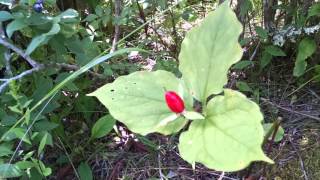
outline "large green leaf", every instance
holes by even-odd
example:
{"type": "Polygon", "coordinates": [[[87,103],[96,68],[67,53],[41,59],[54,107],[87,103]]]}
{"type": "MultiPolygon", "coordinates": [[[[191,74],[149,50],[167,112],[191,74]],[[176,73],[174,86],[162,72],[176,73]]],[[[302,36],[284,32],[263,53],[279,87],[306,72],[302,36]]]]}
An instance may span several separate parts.
{"type": "Polygon", "coordinates": [[[167,106],[165,100],[165,90],[178,92],[181,96],[183,95],[188,107],[190,108],[192,99],[184,90],[183,86],[180,80],[175,77],[172,73],[160,70],[153,72],[136,72],[129,75],[117,78],[113,83],[105,85],[89,95],[95,96],[107,107],[111,115],[116,119],[124,123],[131,131],[145,135],[152,132],[157,132],[165,134],[170,134],[179,131],[185,124],[187,122],[184,118],[180,117],[174,120],[173,119],[167,124],[162,124],[174,115],[167,106]]]}
{"type": "Polygon", "coordinates": [[[297,58],[295,63],[294,72],[294,76],[298,77],[304,74],[307,65],[306,60],[306,59],[312,55],[316,50],[317,46],[315,41],[313,39],[306,37],[299,43],[298,49],[298,53],[297,58]]]}
{"type": "Polygon", "coordinates": [[[261,145],[263,141],[264,132],[261,122],[263,117],[258,106],[253,102],[248,99],[241,93],[231,90],[224,90],[224,96],[218,96],[209,101],[206,111],[206,119],[193,121],[190,126],[188,131],[182,133],[180,137],[179,150],[182,157],[190,163],[200,162],[210,168],[221,171],[235,171],[240,170],[249,165],[251,161],[261,160],[272,163],[272,160],[265,156],[261,148],[261,145]]]}
{"type": "Polygon", "coordinates": [[[0,167],[0,179],[11,178],[17,177],[21,176],[21,171],[16,165],[12,164],[1,164],[0,167]]]}
{"type": "Polygon", "coordinates": [[[186,36],[181,45],[181,52],[179,56],[180,64],[179,68],[183,75],[183,78],[194,97],[203,102],[206,102],[207,97],[212,94],[217,94],[223,91],[223,87],[227,82],[227,72],[231,65],[240,60],[242,54],[242,50],[238,42],[238,38],[242,30],[242,26],[233,11],[228,5],[228,1],[226,1],[213,12],[208,15],[203,21],[201,25],[192,29],[186,36]]]}

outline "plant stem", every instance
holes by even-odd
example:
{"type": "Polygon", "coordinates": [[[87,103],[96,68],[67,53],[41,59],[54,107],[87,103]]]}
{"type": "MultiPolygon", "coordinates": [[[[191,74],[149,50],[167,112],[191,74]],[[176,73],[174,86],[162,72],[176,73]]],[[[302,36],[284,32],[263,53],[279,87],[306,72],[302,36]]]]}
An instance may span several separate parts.
{"type": "Polygon", "coordinates": [[[271,135],[271,141],[270,139],[268,147],[267,151],[267,155],[269,153],[271,146],[271,145],[274,140],[278,130],[280,126],[280,121],[281,123],[282,119],[281,117],[278,117],[273,123],[272,127],[269,130],[265,136],[263,141],[263,145],[265,145],[268,141],[268,140],[271,135]]]}

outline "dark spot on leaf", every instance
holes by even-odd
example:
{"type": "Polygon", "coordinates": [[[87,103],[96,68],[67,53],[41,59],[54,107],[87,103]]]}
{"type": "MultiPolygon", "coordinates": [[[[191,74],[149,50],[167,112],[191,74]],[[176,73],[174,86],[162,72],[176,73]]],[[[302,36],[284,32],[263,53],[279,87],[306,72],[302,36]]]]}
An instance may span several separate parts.
{"type": "Polygon", "coordinates": [[[133,84],[137,84],[135,81],[133,84]]]}
{"type": "Polygon", "coordinates": [[[111,88],[110,92],[114,92],[116,90],[112,89],[111,88]]]}
{"type": "Polygon", "coordinates": [[[114,98],[111,99],[114,100],[114,98]]]}

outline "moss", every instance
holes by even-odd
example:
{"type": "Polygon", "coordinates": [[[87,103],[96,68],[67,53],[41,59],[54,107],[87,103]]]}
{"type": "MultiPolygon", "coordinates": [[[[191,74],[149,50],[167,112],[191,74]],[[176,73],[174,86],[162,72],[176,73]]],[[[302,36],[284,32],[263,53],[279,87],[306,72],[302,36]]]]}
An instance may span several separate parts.
{"type": "Polygon", "coordinates": [[[300,156],[303,162],[304,168],[306,172],[309,179],[319,179],[320,175],[320,154],[319,131],[317,136],[314,131],[313,133],[311,129],[295,141],[295,149],[290,142],[286,143],[282,149],[280,153],[274,150],[272,157],[279,156],[276,160],[276,165],[271,165],[267,167],[266,175],[267,179],[272,179],[285,180],[289,179],[292,180],[299,179],[303,179],[303,173],[301,162],[296,150],[298,150],[300,156]]]}

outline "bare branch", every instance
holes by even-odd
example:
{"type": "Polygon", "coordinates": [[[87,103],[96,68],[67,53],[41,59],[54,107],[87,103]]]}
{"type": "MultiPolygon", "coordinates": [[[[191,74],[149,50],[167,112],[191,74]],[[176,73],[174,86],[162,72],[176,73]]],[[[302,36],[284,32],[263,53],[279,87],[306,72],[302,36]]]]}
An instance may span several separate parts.
{"type": "Polygon", "coordinates": [[[284,107],[281,106],[268,100],[269,99],[261,98],[261,100],[267,103],[276,107],[285,111],[286,111],[296,114],[306,117],[308,117],[309,118],[320,122],[320,118],[316,116],[308,114],[306,114],[301,112],[295,111],[291,109],[284,107]]]}
{"type": "Polygon", "coordinates": [[[2,93],[2,92],[10,83],[11,82],[15,80],[17,80],[23,78],[23,77],[31,74],[36,71],[38,71],[44,68],[44,66],[38,66],[36,67],[35,67],[31,69],[27,70],[16,76],[6,79],[0,79],[0,81],[3,81],[4,83],[0,85],[0,93],[2,93]]]}
{"type": "Polygon", "coordinates": [[[260,41],[259,41],[254,51],[249,60],[252,61],[254,60],[252,59],[254,59],[256,55],[260,45],[260,41]]]}
{"type": "Polygon", "coordinates": [[[5,38],[1,37],[0,38],[0,44],[6,47],[7,48],[12,50],[18,54],[22,57],[34,68],[40,65],[35,61],[27,54],[22,50],[6,40],[5,38]]]}
{"type": "MultiPolygon", "coordinates": [[[[114,37],[111,50],[110,53],[114,52],[117,48],[118,41],[120,34],[120,26],[117,24],[115,24],[115,30],[114,37]]],[[[120,17],[121,11],[121,0],[115,0],[115,17],[118,19],[120,17]]]]}

